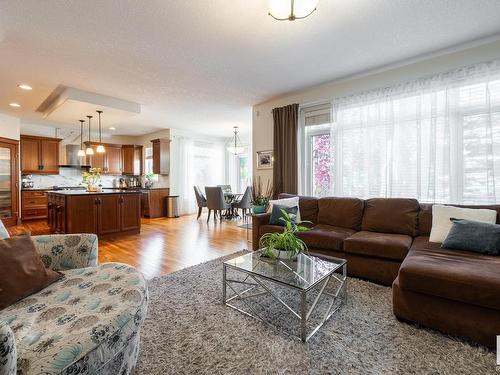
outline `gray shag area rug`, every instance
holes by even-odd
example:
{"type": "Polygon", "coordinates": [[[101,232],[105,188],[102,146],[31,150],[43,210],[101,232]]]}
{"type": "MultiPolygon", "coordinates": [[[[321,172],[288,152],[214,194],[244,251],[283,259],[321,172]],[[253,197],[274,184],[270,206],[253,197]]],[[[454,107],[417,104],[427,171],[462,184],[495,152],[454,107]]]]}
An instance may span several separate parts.
{"type": "Polygon", "coordinates": [[[306,344],[289,334],[298,321],[291,314],[275,304],[266,310],[266,297],[259,301],[258,307],[277,322],[281,328],[274,327],[240,313],[222,304],[222,262],[243,252],[182,270],[150,281],[150,293],[151,299],[147,318],[141,332],[141,348],[136,374],[460,374],[484,374],[495,373],[495,352],[430,330],[397,321],[392,312],[390,288],[352,278],[348,278],[348,300],[337,312],[306,344]]]}

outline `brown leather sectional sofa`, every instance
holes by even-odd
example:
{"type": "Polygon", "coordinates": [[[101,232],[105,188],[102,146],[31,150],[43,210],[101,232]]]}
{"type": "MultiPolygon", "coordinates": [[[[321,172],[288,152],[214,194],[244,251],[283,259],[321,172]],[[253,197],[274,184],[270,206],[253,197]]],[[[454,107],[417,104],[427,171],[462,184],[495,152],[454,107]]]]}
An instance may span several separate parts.
{"type": "MultiPolygon", "coordinates": [[[[500,335],[500,256],[489,256],[452,249],[441,249],[439,244],[428,242],[432,223],[432,204],[421,204],[415,199],[383,198],[363,200],[355,198],[324,198],[300,197],[299,205],[302,220],[312,221],[311,230],[299,234],[313,254],[341,257],[348,260],[347,274],[385,285],[393,285],[393,312],[399,319],[414,322],[452,334],[468,338],[490,347],[496,346],[496,335],[500,335]]],[[[269,225],[270,213],[253,216],[253,249],[257,250],[259,240],[263,233],[281,231],[282,227],[269,225]]],[[[486,206],[466,206],[473,208],[488,208],[498,211],[496,223],[500,223],[500,205],[486,206]]],[[[280,194],[281,198],[292,197],[287,194],[280,194]]]]}

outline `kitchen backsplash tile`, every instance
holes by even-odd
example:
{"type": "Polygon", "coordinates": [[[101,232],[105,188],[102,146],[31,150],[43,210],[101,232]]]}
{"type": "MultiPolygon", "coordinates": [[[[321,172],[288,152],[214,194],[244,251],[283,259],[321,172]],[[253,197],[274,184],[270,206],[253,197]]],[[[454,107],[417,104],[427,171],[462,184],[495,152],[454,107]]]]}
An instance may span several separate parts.
{"type": "MultiPolygon", "coordinates": [[[[67,187],[84,186],[82,182],[82,170],[75,168],[60,168],[60,175],[32,175],[31,179],[34,184],[33,188],[38,189],[50,188],[54,186],[67,187]]],[[[120,176],[101,176],[101,183],[104,188],[118,187],[120,176]]],[[[159,181],[155,181],[154,187],[169,187],[169,181],[167,176],[160,176],[159,181]]]]}

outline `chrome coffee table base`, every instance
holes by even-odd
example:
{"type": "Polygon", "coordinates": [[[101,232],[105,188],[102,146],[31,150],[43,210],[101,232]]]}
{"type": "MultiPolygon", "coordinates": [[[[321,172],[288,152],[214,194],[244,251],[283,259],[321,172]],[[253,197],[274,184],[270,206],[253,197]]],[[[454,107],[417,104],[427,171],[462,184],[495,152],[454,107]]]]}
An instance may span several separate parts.
{"type": "Polygon", "coordinates": [[[249,316],[269,324],[273,324],[260,316],[260,315],[248,300],[255,297],[263,295],[270,295],[276,302],[280,304],[296,318],[300,325],[300,339],[306,343],[343,304],[347,298],[347,263],[343,263],[341,273],[331,273],[315,286],[307,289],[298,288],[271,278],[259,276],[245,271],[238,267],[234,267],[225,263],[223,265],[223,304],[249,316]],[[272,285],[279,285],[297,291],[300,298],[300,311],[297,312],[291,307],[273,290],[272,285]],[[308,329],[308,323],[319,302],[323,298],[327,299],[327,307],[326,311],[321,318],[319,324],[315,325],[312,329],[308,329]],[[228,268],[245,275],[244,280],[229,279],[227,273],[228,268]],[[319,292],[308,307],[307,294],[319,287],[319,292]],[[238,307],[231,303],[238,300],[243,302],[248,310],[238,307]],[[237,291],[233,286],[236,284],[249,286],[242,291],[237,291]],[[335,288],[333,292],[329,290],[329,284],[335,284],[335,288]],[[228,298],[228,289],[235,294],[228,298]],[[269,281],[268,286],[263,283],[265,280],[269,281]]]}

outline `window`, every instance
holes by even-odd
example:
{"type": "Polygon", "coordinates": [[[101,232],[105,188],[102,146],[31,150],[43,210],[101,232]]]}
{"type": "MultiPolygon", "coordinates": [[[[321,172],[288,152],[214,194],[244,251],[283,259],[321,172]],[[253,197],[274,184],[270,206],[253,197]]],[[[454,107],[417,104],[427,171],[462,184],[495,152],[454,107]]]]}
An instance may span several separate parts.
{"type": "Polygon", "coordinates": [[[362,198],[377,197],[407,197],[429,202],[476,204],[500,203],[500,62],[495,62],[465,68],[392,87],[339,99],[333,102],[332,121],[323,113],[320,117],[317,109],[301,109],[302,141],[302,193],[321,197],[326,195],[353,196],[362,198]]]}
{"type": "Polygon", "coordinates": [[[249,166],[249,159],[248,154],[237,155],[237,191],[243,193],[247,187],[251,184],[251,178],[249,166]]]}
{"type": "Polygon", "coordinates": [[[145,150],[145,163],[144,161],[145,173],[146,175],[151,174],[153,175],[152,178],[153,181],[157,181],[159,180],[159,176],[153,174],[153,151],[152,147],[146,147],[145,150]]]}

